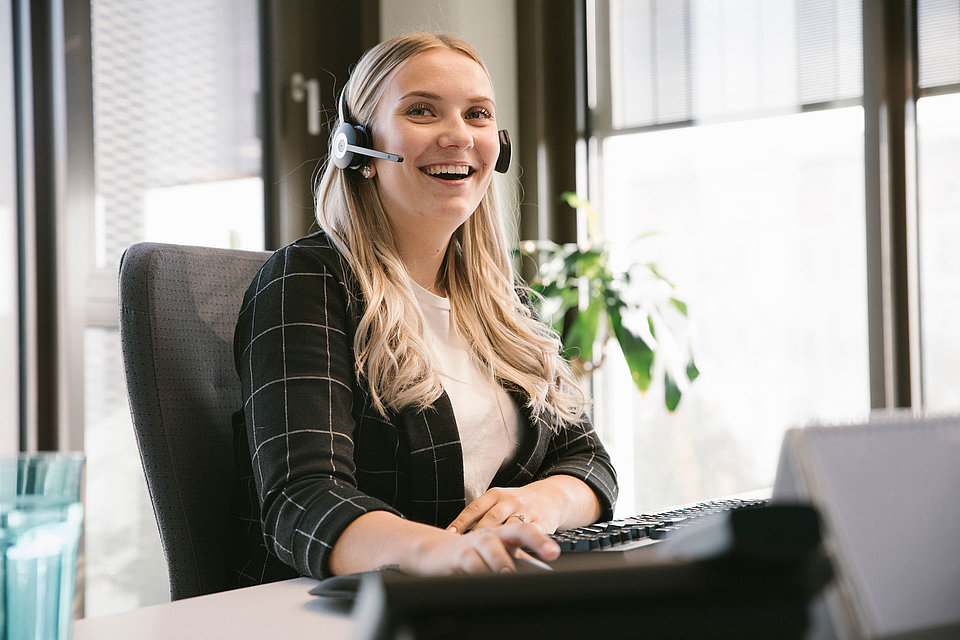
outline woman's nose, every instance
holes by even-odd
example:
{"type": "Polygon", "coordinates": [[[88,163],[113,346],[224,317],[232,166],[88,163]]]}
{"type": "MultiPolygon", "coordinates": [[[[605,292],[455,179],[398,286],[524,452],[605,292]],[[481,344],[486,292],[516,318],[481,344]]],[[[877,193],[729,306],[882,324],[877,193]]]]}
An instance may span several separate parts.
{"type": "Polygon", "coordinates": [[[468,126],[461,118],[452,118],[445,121],[443,130],[440,135],[439,144],[443,147],[452,147],[458,149],[470,149],[473,145],[473,135],[468,126]]]}

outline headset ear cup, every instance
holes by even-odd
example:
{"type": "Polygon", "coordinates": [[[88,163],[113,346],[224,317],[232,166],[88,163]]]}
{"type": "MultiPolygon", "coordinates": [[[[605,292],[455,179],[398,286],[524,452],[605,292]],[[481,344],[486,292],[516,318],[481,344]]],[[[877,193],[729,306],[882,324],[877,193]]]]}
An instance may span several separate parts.
{"type": "Polygon", "coordinates": [[[348,123],[341,123],[336,130],[332,139],[331,148],[331,153],[335,165],[341,169],[345,169],[350,166],[353,161],[355,153],[347,149],[348,145],[356,146],[356,134],[352,125],[348,123]]]}
{"type": "Polygon", "coordinates": [[[339,169],[358,169],[367,164],[369,159],[348,149],[348,146],[359,147],[369,147],[369,134],[363,126],[355,125],[346,122],[339,125],[332,139],[331,152],[334,163],[339,169]]]}
{"type": "Polygon", "coordinates": [[[502,173],[505,173],[508,169],[510,165],[512,153],[510,137],[507,130],[499,130],[498,133],[500,148],[498,159],[495,166],[495,171],[502,173]]]}

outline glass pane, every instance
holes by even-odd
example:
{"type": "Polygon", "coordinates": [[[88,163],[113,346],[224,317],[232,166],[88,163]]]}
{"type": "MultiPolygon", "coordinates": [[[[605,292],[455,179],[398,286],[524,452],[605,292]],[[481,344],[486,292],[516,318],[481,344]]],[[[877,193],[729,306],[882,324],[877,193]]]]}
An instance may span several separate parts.
{"type": "Polygon", "coordinates": [[[612,359],[601,367],[597,388],[597,418],[618,458],[624,493],[619,508],[623,514],[771,486],[783,430],[815,420],[830,421],[867,417],[869,410],[865,235],[863,191],[863,115],[860,106],[770,118],[612,137],[603,144],[602,216],[614,257],[624,263],[654,261],[677,287],[676,295],[690,306],[689,330],[701,376],[688,388],[676,413],[666,413],[662,388],[639,395],[622,363],[612,359]]]}
{"type": "Polygon", "coordinates": [[[956,330],[956,321],[960,314],[960,226],[960,126],[960,93],[920,99],[917,103],[920,273],[923,396],[926,408],[935,412],[957,412],[960,408],[960,335],[956,330]]]}
{"type": "Polygon", "coordinates": [[[0,257],[0,342],[0,353],[5,354],[0,360],[0,453],[11,453],[19,449],[19,336],[18,303],[18,249],[16,195],[17,173],[15,149],[16,132],[14,112],[14,97],[12,25],[12,11],[10,0],[0,0],[0,86],[0,257]]]}
{"type": "Polygon", "coordinates": [[[118,329],[87,328],[85,332],[85,379],[90,382],[85,389],[85,438],[87,465],[85,539],[86,569],[85,609],[87,616],[98,616],[167,601],[169,597],[166,566],[131,423],[122,364],[118,329]]]}
{"type": "MultiPolygon", "coordinates": [[[[261,173],[261,144],[257,133],[256,102],[259,89],[258,2],[251,0],[91,0],[96,188],[93,259],[94,275],[88,282],[89,299],[109,299],[116,286],[116,271],[123,249],[141,240],[262,250],[264,221],[261,173]]],[[[85,443],[88,457],[88,478],[86,615],[103,615],[168,600],[166,568],[128,413],[117,331],[112,328],[88,328],[85,341],[86,401],[85,443]]]]}
{"type": "Polygon", "coordinates": [[[137,241],[149,240],[255,249],[263,247],[263,219],[260,142],[257,136],[256,101],[259,85],[257,30],[257,5],[255,0],[92,0],[97,215],[96,234],[96,267],[114,269],[124,248],[137,241]]]}
{"type": "Polygon", "coordinates": [[[922,88],[927,88],[960,83],[960,0],[920,0],[918,4],[918,85],[922,88]]]}
{"type": "Polygon", "coordinates": [[[609,37],[613,128],[641,127],[674,122],[713,120],[762,112],[794,110],[799,106],[857,99],[862,95],[861,0],[764,0],[760,2],[718,2],[714,0],[611,0],[609,37]]]}

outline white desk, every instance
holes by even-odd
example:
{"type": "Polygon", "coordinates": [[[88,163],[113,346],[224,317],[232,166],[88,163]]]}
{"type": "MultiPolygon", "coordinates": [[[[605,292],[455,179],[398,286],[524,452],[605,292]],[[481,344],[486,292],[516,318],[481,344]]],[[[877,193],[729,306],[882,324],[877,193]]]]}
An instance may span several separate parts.
{"type": "Polygon", "coordinates": [[[141,640],[203,639],[208,640],[263,640],[267,638],[313,638],[348,639],[354,626],[347,608],[336,602],[310,595],[308,591],[317,582],[311,579],[300,578],[285,581],[181,600],[113,615],[74,621],[73,640],[101,640],[137,638],[141,640]]]}

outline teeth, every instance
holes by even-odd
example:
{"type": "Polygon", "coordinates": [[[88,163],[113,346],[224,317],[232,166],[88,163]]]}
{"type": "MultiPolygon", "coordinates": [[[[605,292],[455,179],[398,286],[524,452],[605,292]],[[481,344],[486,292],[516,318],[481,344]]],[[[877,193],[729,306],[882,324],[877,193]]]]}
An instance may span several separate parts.
{"type": "Polygon", "coordinates": [[[425,172],[430,175],[447,174],[451,174],[468,175],[470,170],[469,166],[461,165],[432,165],[425,168],[425,172]]]}

